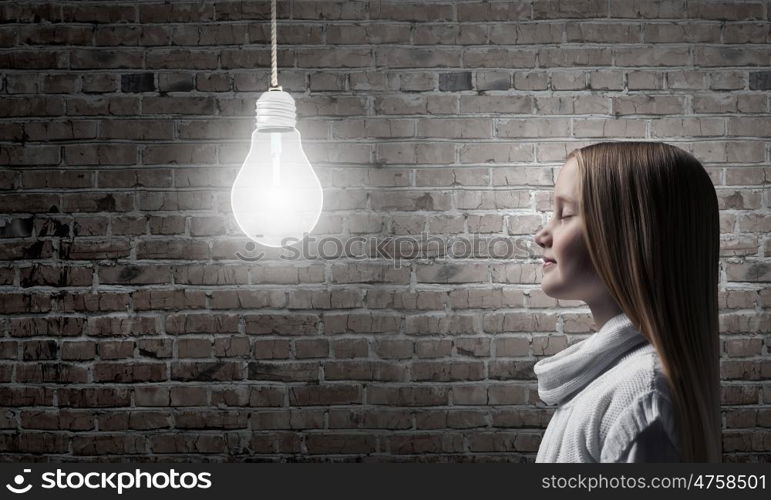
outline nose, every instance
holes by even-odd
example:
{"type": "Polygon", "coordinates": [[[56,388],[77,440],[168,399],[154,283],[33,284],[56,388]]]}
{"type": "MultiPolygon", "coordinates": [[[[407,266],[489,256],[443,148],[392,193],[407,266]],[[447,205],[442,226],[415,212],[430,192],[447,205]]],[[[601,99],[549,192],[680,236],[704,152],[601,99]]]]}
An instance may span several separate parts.
{"type": "Polygon", "coordinates": [[[551,245],[551,235],[548,230],[548,226],[549,225],[545,226],[535,233],[534,240],[539,247],[545,248],[551,245]]]}

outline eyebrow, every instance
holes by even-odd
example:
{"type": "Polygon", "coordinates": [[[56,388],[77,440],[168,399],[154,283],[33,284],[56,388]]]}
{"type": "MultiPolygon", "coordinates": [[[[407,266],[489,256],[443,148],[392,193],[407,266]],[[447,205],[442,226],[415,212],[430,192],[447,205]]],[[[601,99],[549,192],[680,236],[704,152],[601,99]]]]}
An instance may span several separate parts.
{"type": "Polygon", "coordinates": [[[573,203],[576,201],[571,198],[566,196],[561,195],[557,195],[555,198],[555,199],[559,199],[568,202],[573,203]]]}

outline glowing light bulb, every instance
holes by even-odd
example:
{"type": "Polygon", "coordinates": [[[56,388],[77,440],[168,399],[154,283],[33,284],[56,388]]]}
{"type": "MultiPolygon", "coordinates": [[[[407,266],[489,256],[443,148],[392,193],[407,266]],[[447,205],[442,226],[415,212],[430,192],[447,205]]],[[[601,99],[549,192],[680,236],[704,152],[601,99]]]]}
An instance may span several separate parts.
{"type": "Polygon", "coordinates": [[[234,182],[231,193],[231,204],[237,224],[247,237],[260,244],[273,247],[296,243],[315,227],[321,212],[323,201],[323,194],[320,182],[302,148],[300,133],[295,129],[296,117],[294,101],[289,94],[280,90],[271,89],[257,100],[257,127],[252,134],[250,150],[234,182]]]}

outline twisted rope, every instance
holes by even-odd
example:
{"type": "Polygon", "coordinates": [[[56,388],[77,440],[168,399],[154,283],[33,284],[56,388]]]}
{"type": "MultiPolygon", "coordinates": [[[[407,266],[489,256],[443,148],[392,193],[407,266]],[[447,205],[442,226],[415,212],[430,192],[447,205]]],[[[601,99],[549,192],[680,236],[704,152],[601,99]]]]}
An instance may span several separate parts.
{"type": "Polygon", "coordinates": [[[278,87],[277,74],[277,52],[276,29],[276,0],[271,0],[271,23],[272,61],[272,72],[271,87],[278,87]]]}

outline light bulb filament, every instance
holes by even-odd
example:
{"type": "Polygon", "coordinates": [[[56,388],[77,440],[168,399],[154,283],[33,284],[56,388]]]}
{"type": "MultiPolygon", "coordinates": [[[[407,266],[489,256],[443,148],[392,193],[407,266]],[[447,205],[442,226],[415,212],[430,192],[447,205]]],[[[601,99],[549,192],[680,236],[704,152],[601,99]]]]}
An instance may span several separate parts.
{"type": "Polygon", "coordinates": [[[282,146],[281,141],[281,134],[277,132],[271,132],[271,148],[272,170],[272,174],[273,186],[280,186],[280,170],[282,146]]]}

